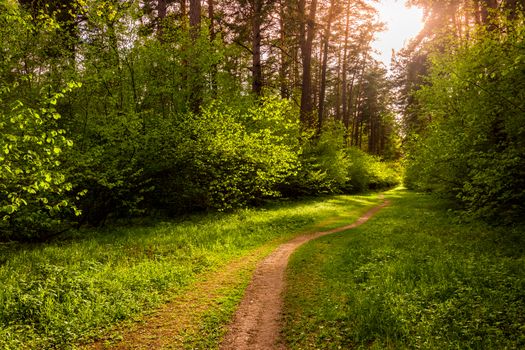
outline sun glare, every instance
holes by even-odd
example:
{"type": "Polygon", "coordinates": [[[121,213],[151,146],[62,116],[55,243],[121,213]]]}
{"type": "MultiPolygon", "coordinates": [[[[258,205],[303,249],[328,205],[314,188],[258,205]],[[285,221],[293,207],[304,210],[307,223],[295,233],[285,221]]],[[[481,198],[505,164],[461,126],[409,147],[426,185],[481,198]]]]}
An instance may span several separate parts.
{"type": "Polygon", "coordinates": [[[392,50],[399,51],[409,40],[417,35],[423,27],[423,13],[422,9],[413,7],[409,8],[405,6],[405,0],[381,0],[377,6],[380,21],[386,23],[386,30],[378,34],[376,40],[373,44],[373,48],[378,51],[375,58],[382,62],[389,68],[392,55],[392,50]]]}

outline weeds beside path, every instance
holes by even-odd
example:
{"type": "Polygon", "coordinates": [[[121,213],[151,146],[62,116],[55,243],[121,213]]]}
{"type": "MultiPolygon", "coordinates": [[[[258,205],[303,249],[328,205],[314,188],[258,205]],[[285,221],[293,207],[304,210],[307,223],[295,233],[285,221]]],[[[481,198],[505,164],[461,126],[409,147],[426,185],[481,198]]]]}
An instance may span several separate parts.
{"type": "MultiPolygon", "coordinates": [[[[284,240],[273,241],[226,265],[217,271],[205,274],[189,289],[182,292],[172,301],[141,320],[140,324],[131,327],[127,324],[113,331],[110,339],[99,341],[86,348],[95,349],[216,349],[227,330],[226,324],[237,307],[236,316],[220,348],[240,350],[277,349],[281,326],[280,319],[282,303],[281,296],[284,285],[284,272],[289,255],[300,245],[314,238],[357,227],[366,221],[388,202],[382,204],[368,211],[351,224],[316,233],[309,229],[290,241],[277,245],[284,240]],[[248,281],[250,284],[245,292],[248,281]],[[242,296],[242,302],[237,305],[242,296]]],[[[341,223],[336,216],[314,226],[318,228],[341,223]]]]}
{"type": "Polygon", "coordinates": [[[225,298],[234,299],[244,288],[257,262],[261,260],[273,246],[273,244],[267,244],[232,262],[217,271],[210,272],[199,277],[199,281],[179,292],[172,301],[162,306],[143,318],[138,322],[122,324],[111,332],[107,337],[85,347],[86,349],[174,349],[193,348],[194,343],[203,343],[212,342],[221,330],[200,328],[206,325],[201,322],[207,313],[214,310],[217,316],[227,318],[235,302],[226,304],[225,298]],[[211,331],[216,334],[211,334],[211,340],[204,333],[211,331]]]}

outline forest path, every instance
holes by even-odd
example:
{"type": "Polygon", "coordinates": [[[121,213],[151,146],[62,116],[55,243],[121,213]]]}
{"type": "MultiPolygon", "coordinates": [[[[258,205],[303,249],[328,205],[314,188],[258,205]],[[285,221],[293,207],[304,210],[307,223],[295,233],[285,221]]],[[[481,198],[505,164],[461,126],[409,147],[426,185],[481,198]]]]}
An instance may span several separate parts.
{"type": "Polygon", "coordinates": [[[286,348],[280,336],[281,326],[281,319],[283,304],[283,293],[285,286],[285,272],[289,258],[294,251],[303,244],[314,239],[331,234],[348,230],[359,226],[367,221],[382,208],[388,205],[389,201],[385,200],[382,204],[371,209],[352,224],[330,230],[297,237],[288,242],[281,245],[271,254],[258,264],[251,281],[237,310],[223,342],[220,347],[221,350],[280,350],[286,348]]]}
{"type": "MultiPolygon", "coordinates": [[[[206,273],[192,286],[181,291],[167,304],[136,321],[125,322],[113,329],[104,337],[93,343],[84,345],[83,350],[130,349],[181,349],[188,348],[186,341],[187,335],[198,333],[202,317],[210,310],[221,308],[220,299],[230,294],[233,289],[243,288],[251,280],[220,347],[221,350],[238,350],[285,349],[284,344],[280,343],[282,304],[282,295],[284,288],[284,278],[288,259],[295,249],[313,239],[330,234],[351,229],[364,223],[383,207],[389,204],[387,200],[380,205],[372,208],[352,224],[330,230],[303,234],[287,242],[277,246],[270,242],[231,262],[219,270],[206,273]]],[[[318,227],[328,224],[331,220],[327,220],[318,227]]]]}

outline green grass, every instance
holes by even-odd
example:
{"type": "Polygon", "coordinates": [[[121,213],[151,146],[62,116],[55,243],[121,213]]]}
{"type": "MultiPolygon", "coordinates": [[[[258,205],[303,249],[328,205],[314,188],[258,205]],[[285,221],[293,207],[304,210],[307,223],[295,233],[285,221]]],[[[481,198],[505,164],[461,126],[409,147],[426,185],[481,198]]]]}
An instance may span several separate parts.
{"type": "Polygon", "coordinates": [[[510,349],[525,348],[525,227],[494,227],[478,222],[461,222],[454,213],[447,210],[448,203],[428,195],[416,194],[399,189],[386,194],[393,202],[367,223],[353,230],[321,238],[301,247],[291,258],[288,273],[289,286],[286,295],[285,336],[291,349],[510,349]]]}
{"type": "MultiPolygon", "coordinates": [[[[238,211],[231,214],[214,214],[194,216],[182,222],[158,222],[143,226],[115,227],[102,230],[83,230],[51,243],[38,245],[0,244],[0,349],[72,348],[102,334],[120,321],[137,317],[182,292],[206,273],[213,271],[265,244],[277,244],[323,221],[327,224],[351,222],[368,208],[379,202],[376,195],[364,196],[336,196],[290,203],[283,202],[264,208],[238,211]]],[[[233,308],[228,306],[226,314],[220,313],[220,323],[225,323],[225,315],[231,315],[233,308]]],[[[206,335],[193,341],[202,343],[211,336],[206,335]]],[[[208,319],[213,318],[213,310],[208,319]]]]}

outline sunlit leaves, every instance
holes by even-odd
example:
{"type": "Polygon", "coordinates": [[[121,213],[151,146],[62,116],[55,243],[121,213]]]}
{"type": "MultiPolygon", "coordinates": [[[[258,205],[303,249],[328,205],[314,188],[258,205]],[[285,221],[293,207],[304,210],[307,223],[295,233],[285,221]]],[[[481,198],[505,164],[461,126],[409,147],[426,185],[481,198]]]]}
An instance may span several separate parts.
{"type": "Polygon", "coordinates": [[[521,59],[525,53],[525,37],[522,27],[522,19],[505,23],[505,34],[482,29],[468,45],[459,46],[435,56],[429,85],[418,94],[421,105],[421,117],[431,119],[431,125],[425,138],[417,143],[411,155],[412,159],[407,173],[410,184],[421,189],[430,189],[456,197],[472,214],[485,217],[498,216],[512,221],[523,208],[525,193],[524,171],[525,167],[525,133],[523,129],[525,112],[525,62],[521,59]]]}
{"type": "MultiPolygon", "coordinates": [[[[26,207],[30,207],[34,210],[46,210],[50,213],[59,211],[63,208],[69,207],[70,203],[60,196],[66,191],[71,190],[71,186],[66,182],[65,175],[58,169],[60,156],[64,148],[72,147],[72,142],[66,138],[64,130],[57,128],[56,121],[60,116],[51,106],[74,86],[74,84],[59,93],[50,96],[42,102],[43,107],[36,109],[27,106],[20,101],[16,101],[10,110],[0,115],[1,122],[0,127],[0,148],[3,154],[0,158],[0,214],[4,221],[3,226],[15,218],[17,213],[26,207]]],[[[3,91],[8,92],[8,88],[3,91]]]]}

